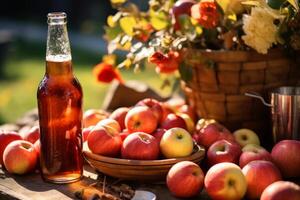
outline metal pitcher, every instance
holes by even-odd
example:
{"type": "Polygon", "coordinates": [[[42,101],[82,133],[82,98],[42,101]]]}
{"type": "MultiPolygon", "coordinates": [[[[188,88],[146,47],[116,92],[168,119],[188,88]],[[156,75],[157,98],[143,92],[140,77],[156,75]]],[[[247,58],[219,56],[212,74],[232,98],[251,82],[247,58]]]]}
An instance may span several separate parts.
{"type": "Polygon", "coordinates": [[[272,126],[273,142],[276,143],[281,140],[288,139],[300,140],[300,87],[280,87],[271,91],[271,104],[267,103],[260,95],[253,93],[245,93],[246,96],[254,97],[260,99],[266,106],[271,107],[272,122],[272,126]]]}

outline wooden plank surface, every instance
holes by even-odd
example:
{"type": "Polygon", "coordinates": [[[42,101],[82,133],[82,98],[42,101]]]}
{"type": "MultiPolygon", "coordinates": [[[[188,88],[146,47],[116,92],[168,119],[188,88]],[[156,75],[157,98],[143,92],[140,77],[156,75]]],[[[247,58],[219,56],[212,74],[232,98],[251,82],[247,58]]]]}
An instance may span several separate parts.
{"type": "Polygon", "coordinates": [[[14,175],[9,174],[1,169],[0,172],[2,175],[0,181],[0,190],[3,196],[10,196],[16,198],[16,199],[29,200],[62,200],[74,199],[74,193],[79,189],[85,187],[96,179],[97,175],[89,172],[85,170],[83,180],[78,182],[64,185],[60,185],[43,182],[41,178],[39,173],[34,173],[27,175],[20,176],[14,175]]]}
{"type": "MultiPolygon", "coordinates": [[[[48,183],[44,182],[41,178],[38,172],[27,175],[20,176],[9,174],[4,170],[0,169],[0,199],[3,200],[10,199],[23,200],[65,200],[76,199],[75,192],[87,187],[89,185],[96,182],[98,176],[96,172],[89,166],[85,166],[84,174],[84,178],[82,180],[75,183],[61,185],[48,183]]],[[[130,182],[132,183],[125,182],[128,184],[139,190],[143,190],[152,192],[157,195],[157,199],[167,200],[176,200],[176,198],[172,197],[168,190],[163,182],[157,183],[142,183],[130,182]]]]}

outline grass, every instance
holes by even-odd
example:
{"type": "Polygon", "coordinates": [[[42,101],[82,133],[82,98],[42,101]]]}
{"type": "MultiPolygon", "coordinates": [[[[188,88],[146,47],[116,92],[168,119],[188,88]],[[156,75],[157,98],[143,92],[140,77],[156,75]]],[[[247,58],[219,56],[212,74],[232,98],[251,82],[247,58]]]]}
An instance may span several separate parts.
{"type": "MultiPolygon", "coordinates": [[[[45,44],[34,44],[18,41],[13,43],[7,59],[2,70],[0,78],[0,124],[7,122],[12,122],[23,115],[27,111],[36,107],[36,92],[39,82],[42,78],[45,70],[45,44]]],[[[101,55],[83,51],[77,49],[73,49],[72,52],[74,71],[82,86],[84,94],[84,109],[95,108],[101,108],[104,98],[110,85],[97,83],[91,73],[93,66],[101,60],[101,55]]],[[[158,91],[162,82],[160,78],[155,74],[154,70],[149,70],[149,69],[142,73],[135,74],[130,71],[122,71],[122,74],[125,80],[141,80],[157,91],[158,91]]],[[[171,91],[160,91],[161,94],[167,94],[171,91]]]]}

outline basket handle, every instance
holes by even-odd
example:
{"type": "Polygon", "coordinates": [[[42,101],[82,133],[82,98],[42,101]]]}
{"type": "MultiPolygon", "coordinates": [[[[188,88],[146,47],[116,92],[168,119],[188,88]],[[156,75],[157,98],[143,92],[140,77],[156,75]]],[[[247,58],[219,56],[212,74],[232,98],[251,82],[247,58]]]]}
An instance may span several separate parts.
{"type": "Polygon", "coordinates": [[[261,101],[264,105],[269,107],[273,107],[273,105],[269,103],[266,102],[263,97],[256,93],[252,92],[246,92],[245,95],[246,96],[259,99],[260,101],[261,99],[261,101]]]}

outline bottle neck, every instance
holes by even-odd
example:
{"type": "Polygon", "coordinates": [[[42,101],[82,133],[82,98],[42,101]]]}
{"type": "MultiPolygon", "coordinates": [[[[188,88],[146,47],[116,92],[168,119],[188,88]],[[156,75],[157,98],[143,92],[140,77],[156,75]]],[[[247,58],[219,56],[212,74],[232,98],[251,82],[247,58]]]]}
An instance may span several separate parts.
{"type": "Polygon", "coordinates": [[[46,75],[50,77],[62,77],[60,78],[67,77],[73,77],[72,62],[71,60],[47,60],[46,63],[46,75]]]}
{"type": "Polygon", "coordinates": [[[48,13],[48,34],[47,38],[46,61],[46,73],[49,75],[62,75],[66,73],[72,73],[72,68],[71,59],[72,61],[70,46],[67,29],[66,13],[48,13]]]}

